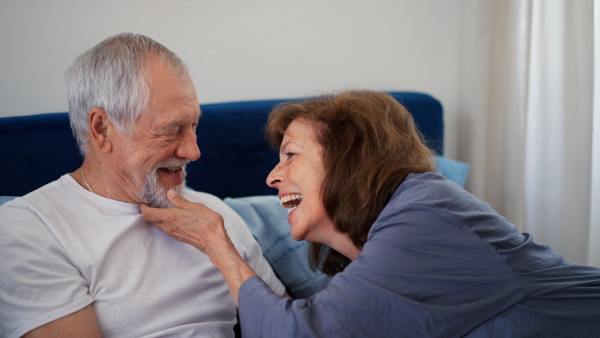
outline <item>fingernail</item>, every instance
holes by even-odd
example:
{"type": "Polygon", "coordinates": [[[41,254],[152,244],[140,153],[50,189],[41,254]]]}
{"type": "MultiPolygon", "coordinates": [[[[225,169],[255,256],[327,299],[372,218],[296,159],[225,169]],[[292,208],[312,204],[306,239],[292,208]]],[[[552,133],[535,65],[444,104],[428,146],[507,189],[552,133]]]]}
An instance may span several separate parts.
{"type": "Polygon", "coordinates": [[[176,198],[178,194],[177,193],[175,190],[170,189],[168,192],[168,196],[174,198],[175,196],[176,198]]]}

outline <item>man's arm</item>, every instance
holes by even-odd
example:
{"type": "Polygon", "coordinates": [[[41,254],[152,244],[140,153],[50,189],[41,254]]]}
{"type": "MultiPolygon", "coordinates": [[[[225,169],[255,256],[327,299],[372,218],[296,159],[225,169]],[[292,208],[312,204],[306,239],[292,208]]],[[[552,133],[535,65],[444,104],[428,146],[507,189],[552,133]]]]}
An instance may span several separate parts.
{"type": "Polygon", "coordinates": [[[27,333],[22,337],[27,338],[32,338],[43,337],[47,338],[58,337],[80,337],[84,338],[101,337],[100,331],[95,313],[91,304],[82,309],[73,313],[43,325],[27,333]]]}

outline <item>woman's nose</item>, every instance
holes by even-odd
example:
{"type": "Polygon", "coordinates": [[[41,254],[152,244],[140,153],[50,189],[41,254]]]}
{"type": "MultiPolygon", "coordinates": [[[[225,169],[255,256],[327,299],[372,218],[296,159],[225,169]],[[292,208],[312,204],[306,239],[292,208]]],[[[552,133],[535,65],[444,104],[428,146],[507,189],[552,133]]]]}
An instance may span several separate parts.
{"type": "Polygon", "coordinates": [[[281,171],[280,164],[277,164],[269,174],[266,179],[266,183],[269,187],[276,188],[278,187],[279,183],[281,183],[280,172],[281,171]]]}

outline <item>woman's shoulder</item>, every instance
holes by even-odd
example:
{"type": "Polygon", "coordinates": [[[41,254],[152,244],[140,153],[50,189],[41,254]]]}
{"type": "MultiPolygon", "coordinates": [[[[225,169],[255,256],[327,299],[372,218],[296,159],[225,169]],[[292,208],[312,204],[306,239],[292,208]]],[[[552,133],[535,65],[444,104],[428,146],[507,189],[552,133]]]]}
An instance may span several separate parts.
{"type": "Polygon", "coordinates": [[[455,182],[435,173],[410,174],[397,190],[380,214],[371,231],[374,232],[393,225],[403,224],[405,226],[430,227],[434,224],[444,224],[443,230],[450,226],[463,229],[476,234],[482,239],[493,242],[495,237],[510,238],[515,242],[520,242],[524,240],[517,228],[500,215],[488,204],[467,191],[455,182]]]}
{"type": "Polygon", "coordinates": [[[410,173],[399,187],[396,193],[403,190],[418,189],[424,189],[434,191],[441,191],[448,193],[466,192],[466,190],[454,181],[434,172],[426,172],[422,173],[410,173]]]}
{"type": "Polygon", "coordinates": [[[413,205],[418,204],[431,207],[440,210],[446,209],[451,210],[468,208],[472,208],[490,210],[490,206],[467,191],[457,183],[438,174],[430,172],[424,173],[416,173],[410,174],[398,188],[387,205],[413,205]]]}

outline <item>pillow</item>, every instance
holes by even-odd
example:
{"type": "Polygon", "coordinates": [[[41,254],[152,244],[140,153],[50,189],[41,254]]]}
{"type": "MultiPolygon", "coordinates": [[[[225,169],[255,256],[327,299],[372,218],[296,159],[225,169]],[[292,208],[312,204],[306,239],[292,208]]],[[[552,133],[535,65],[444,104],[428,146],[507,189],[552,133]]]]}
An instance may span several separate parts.
{"type": "Polygon", "coordinates": [[[467,177],[469,169],[469,164],[462,162],[454,160],[441,156],[435,156],[435,160],[437,161],[437,173],[443,176],[456,182],[463,187],[464,187],[467,177]]]}
{"type": "Polygon", "coordinates": [[[16,196],[0,196],[0,205],[1,205],[12,200],[16,198],[16,196]]]}
{"type": "Polygon", "coordinates": [[[313,271],[309,267],[306,251],[308,243],[304,241],[296,241],[291,238],[290,231],[290,226],[287,220],[287,209],[281,206],[278,197],[274,195],[267,195],[263,196],[256,196],[233,198],[225,198],[224,201],[242,217],[260,246],[266,259],[271,265],[280,279],[286,286],[291,296],[295,298],[307,298],[324,288],[329,283],[330,277],[319,271],[313,271]]]}

